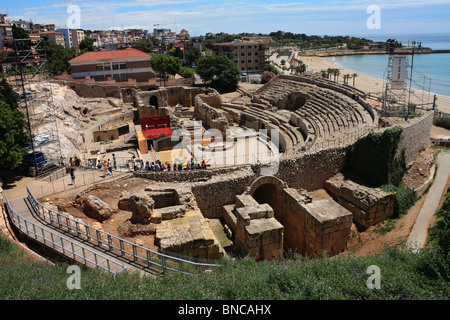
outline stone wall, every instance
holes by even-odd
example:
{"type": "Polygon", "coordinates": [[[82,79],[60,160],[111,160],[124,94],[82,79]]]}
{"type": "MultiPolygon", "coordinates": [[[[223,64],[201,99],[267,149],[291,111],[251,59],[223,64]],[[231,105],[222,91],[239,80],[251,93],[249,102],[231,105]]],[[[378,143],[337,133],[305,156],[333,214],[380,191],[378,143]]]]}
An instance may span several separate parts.
{"type": "Polygon", "coordinates": [[[367,228],[380,222],[390,217],[394,214],[394,210],[395,194],[385,192],[377,188],[370,188],[359,184],[353,181],[346,180],[342,174],[339,174],[334,177],[326,181],[326,189],[334,198],[337,202],[351,212],[352,212],[354,222],[359,227],[367,228]]]}
{"type": "Polygon", "coordinates": [[[406,150],[406,162],[407,164],[411,163],[415,159],[419,152],[429,146],[430,142],[431,129],[433,124],[434,111],[430,111],[421,117],[414,118],[407,123],[402,124],[403,130],[397,151],[398,156],[404,147],[406,150]]]}
{"type": "Polygon", "coordinates": [[[233,204],[235,201],[235,196],[243,193],[246,189],[257,176],[249,167],[232,172],[232,170],[227,174],[216,176],[204,182],[198,182],[192,185],[192,190],[198,206],[204,216],[208,218],[222,218],[222,207],[228,204],[233,204]]]}
{"type": "Polygon", "coordinates": [[[220,109],[222,101],[220,94],[216,91],[212,92],[208,92],[204,94],[200,94],[195,97],[195,101],[194,116],[198,119],[202,119],[203,122],[207,127],[220,130],[223,134],[228,128],[228,124],[227,113],[220,109]]]}
{"type": "Polygon", "coordinates": [[[345,158],[345,147],[338,147],[311,153],[307,153],[300,155],[280,159],[278,171],[275,175],[278,178],[286,182],[290,188],[303,189],[311,191],[323,188],[326,180],[341,171],[345,158]]]}
{"type": "Polygon", "coordinates": [[[182,170],[184,171],[157,172],[152,171],[146,172],[135,172],[134,176],[151,180],[163,182],[202,182],[208,181],[216,176],[220,176],[229,174],[233,174],[237,171],[242,171],[247,172],[251,168],[249,164],[244,166],[238,166],[208,169],[182,170]]]}

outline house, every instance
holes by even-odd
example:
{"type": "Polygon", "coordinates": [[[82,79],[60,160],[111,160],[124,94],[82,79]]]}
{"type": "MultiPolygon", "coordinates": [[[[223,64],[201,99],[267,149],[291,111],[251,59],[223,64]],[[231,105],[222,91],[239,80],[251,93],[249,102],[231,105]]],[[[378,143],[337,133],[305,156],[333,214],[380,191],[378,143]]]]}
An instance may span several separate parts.
{"type": "Polygon", "coordinates": [[[152,78],[151,59],[151,55],[148,54],[134,48],[125,48],[117,50],[104,50],[93,52],[87,52],[69,61],[71,67],[73,79],[83,79],[89,77],[98,81],[105,81],[109,78],[118,82],[126,82],[132,78],[138,82],[146,82],[152,78]]]}

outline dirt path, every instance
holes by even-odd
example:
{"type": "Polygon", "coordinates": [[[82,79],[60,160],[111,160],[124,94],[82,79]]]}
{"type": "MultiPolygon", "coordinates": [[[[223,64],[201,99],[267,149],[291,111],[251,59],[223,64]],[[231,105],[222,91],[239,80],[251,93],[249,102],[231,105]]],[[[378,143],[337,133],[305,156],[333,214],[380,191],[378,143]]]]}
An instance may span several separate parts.
{"type": "Polygon", "coordinates": [[[450,169],[450,152],[442,151],[437,158],[438,167],[435,179],[427,195],[423,205],[412,230],[408,238],[408,244],[412,246],[422,247],[425,245],[428,232],[429,220],[435,214],[443,194],[447,190],[445,189],[449,177],[450,169]]]}

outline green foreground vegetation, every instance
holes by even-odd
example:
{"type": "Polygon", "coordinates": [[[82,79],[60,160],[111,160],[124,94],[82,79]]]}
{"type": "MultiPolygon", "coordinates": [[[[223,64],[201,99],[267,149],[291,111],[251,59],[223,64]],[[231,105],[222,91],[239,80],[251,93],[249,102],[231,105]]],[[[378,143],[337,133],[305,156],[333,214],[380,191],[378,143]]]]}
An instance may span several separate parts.
{"type": "Polygon", "coordinates": [[[256,262],[249,258],[234,261],[223,259],[222,265],[209,274],[199,273],[188,275],[172,274],[156,278],[148,277],[141,277],[137,274],[126,272],[114,276],[99,270],[82,270],[81,275],[80,289],[69,290],[67,284],[71,272],[67,273],[68,264],[59,264],[55,266],[45,263],[30,262],[23,253],[7,240],[0,238],[0,299],[5,300],[137,300],[235,300],[313,300],[322,299],[345,300],[365,300],[406,299],[435,300],[450,299],[450,263],[449,256],[437,249],[427,249],[417,253],[404,249],[387,248],[382,254],[365,257],[325,257],[314,260],[295,256],[275,262],[256,262]],[[368,289],[367,282],[371,274],[367,269],[373,265],[380,267],[380,289],[368,289]]]}

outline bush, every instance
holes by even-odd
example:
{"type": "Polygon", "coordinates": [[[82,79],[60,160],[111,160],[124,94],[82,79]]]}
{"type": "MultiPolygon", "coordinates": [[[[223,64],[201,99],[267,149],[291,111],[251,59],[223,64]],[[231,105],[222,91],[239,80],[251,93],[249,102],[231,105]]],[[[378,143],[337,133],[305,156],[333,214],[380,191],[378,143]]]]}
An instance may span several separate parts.
{"type": "Polygon", "coordinates": [[[190,78],[195,74],[195,70],[191,68],[185,67],[181,67],[179,73],[183,78],[190,78]]]}
{"type": "Polygon", "coordinates": [[[268,82],[273,79],[276,75],[272,72],[264,72],[261,76],[261,84],[264,84],[268,82]]]}
{"type": "Polygon", "coordinates": [[[433,124],[437,126],[444,127],[442,128],[450,129],[450,116],[443,116],[441,117],[435,117],[433,121],[433,124]]]}
{"type": "Polygon", "coordinates": [[[392,184],[388,184],[381,187],[382,190],[386,192],[391,192],[396,193],[396,196],[394,204],[394,217],[401,217],[406,214],[407,214],[409,209],[415,204],[414,191],[408,187],[402,182],[398,187],[392,184]]]}
{"type": "Polygon", "coordinates": [[[450,252],[450,191],[445,196],[444,204],[441,209],[436,212],[436,219],[435,226],[430,229],[429,234],[429,242],[435,246],[440,247],[447,256],[450,252]]]}

